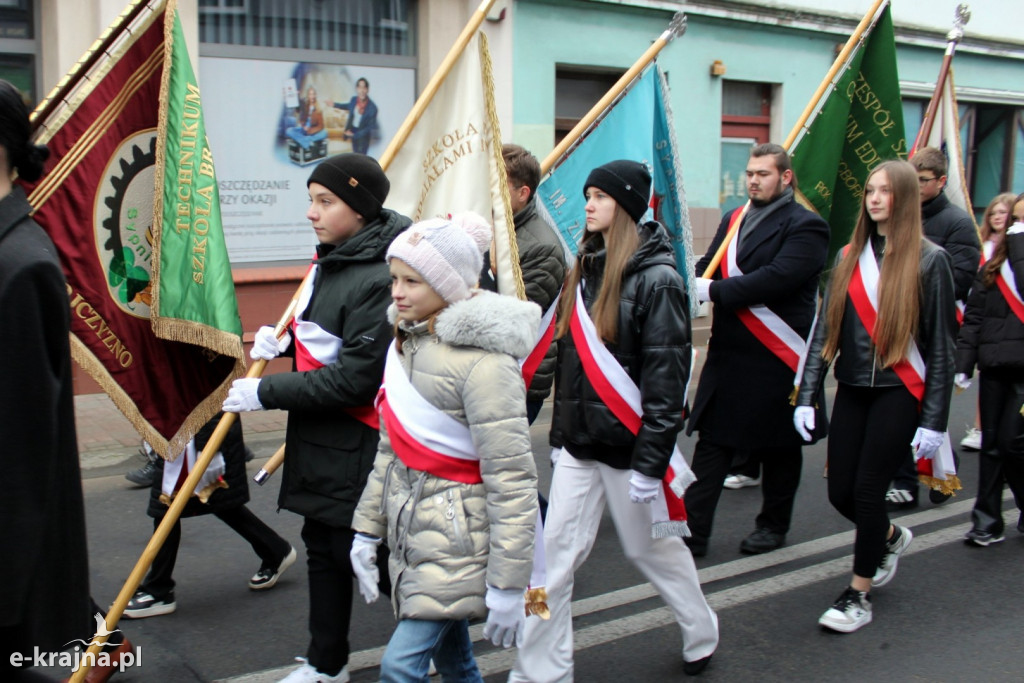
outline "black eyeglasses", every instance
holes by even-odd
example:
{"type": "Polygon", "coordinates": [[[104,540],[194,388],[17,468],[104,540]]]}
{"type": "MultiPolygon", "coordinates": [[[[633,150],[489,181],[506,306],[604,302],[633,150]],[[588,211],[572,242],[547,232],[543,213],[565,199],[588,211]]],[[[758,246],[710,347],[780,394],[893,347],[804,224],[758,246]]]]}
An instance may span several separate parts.
{"type": "Polygon", "coordinates": [[[918,176],[919,184],[924,185],[932,181],[934,181],[938,179],[938,178],[934,176],[932,177],[922,177],[918,176]]]}

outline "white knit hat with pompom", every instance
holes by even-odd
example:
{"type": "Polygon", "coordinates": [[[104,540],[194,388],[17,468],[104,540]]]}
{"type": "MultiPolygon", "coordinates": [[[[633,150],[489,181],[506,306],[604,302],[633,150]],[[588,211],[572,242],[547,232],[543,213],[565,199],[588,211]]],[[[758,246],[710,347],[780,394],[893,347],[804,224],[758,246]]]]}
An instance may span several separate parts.
{"type": "Polygon", "coordinates": [[[483,255],[490,247],[492,231],[490,223],[478,214],[467,212],[453,215],[449,218],[434,218],[415,223],[396,237],[387,251],[386,260],[396,258],[404,262],[421,275],[427,283],[449,304],[469,298],[472,289],[477,285],[483,265],[483,255]]]}

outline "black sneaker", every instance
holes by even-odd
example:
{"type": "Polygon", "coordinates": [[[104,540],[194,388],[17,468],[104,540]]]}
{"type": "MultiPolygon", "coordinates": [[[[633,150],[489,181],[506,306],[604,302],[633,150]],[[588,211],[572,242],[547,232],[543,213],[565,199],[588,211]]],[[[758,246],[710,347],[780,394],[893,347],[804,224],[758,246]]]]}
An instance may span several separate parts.
{"type": "Polygon", "coordinates": [[[159,473],[159,468],[154,460],[149,460],[143,467],[126,473],[125,478],[132,483],[140,487],[151,487],[155,482],[159,473]]]}
{"type": "Polygon", "coordinates": [[[965,544],[981,547],[986,547],[993,544],[1003,542],[1005,538],[1002,532],[990,532],[973,528],[965,534],[965,544]]]}
{"type": "Polygon", "coordinates": [[[766,528],[758,528],[742,541],[740,547],[740,552],[744,554],[760,554],[772,551],[781,547],[785,542],[785,534],[779,533],[766,528]]]}
{"type": "Polygon", "coordinates": [[[293,546],[289,552],[277,567],[263,565],[249,581],[249,587],[253,590],[267,590],[274,587],[282,574],[288,568],[296,561],[297,554],[293,546]]]}
{"type": "Polygon", "coordinates": [[[176,603],[172,592],[162,599],[158,599],[145,591],[139,590],[134,595],[123,612],[123,617],[131,619],[163,615],[173,613],[176,609],[176,603]]]}
{"type": "Polygon", "coordinates": [[[940,505],[946,502],[952,497],[952,493],[947,494],[935,489],[929,489],[929,498],[930,502],[936,505],[940,505]]]}
{"type": "Polygon", "coordinates": [[[916,508],[920,505],[919,504],[916,492],[905,489],[894,489],[889,490],[886,494],[887,511],[899,511],[916,508]]]}
{"type": "Polygon", "coordinates": [[[843,633],[850,633],[870,623],[872,619],[872,609],[870,595],[865,592],[858,591],[848,586],[835,602],[832,607],[819,618],[819,624],[829,629],[843,633]]]}

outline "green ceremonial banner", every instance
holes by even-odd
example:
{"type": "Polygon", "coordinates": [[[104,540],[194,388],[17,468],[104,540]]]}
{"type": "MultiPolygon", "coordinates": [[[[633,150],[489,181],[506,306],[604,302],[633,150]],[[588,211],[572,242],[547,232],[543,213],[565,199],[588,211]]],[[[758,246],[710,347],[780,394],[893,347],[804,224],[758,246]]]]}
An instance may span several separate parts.
{"type": "Polygon", "coordinates": [[[790,153],[802,203],[819,213],[831,226],[829,265],[838,250],[848,242],[859,213],[865,181],[871,169],[883,160],[906,157],[907,148],[897,69],[893,26],[888,2],[851,58],[810,125],[790,153]]]}
{"type": "Polygon", "coordinates": [[[236,358],[242,357],[241,328],[230,265],[221,222],[219,193],[203,118],[200,92],[185,44],[180,20],[171,1],[165,23],[164,64],[160,90],[161,103],[156,146],[156,195],[154,199],[154,233],[161,236],[154,246],[153,274],[155,279],[153,310],[154,331],[162,338],[199,345],[236,358]]]}

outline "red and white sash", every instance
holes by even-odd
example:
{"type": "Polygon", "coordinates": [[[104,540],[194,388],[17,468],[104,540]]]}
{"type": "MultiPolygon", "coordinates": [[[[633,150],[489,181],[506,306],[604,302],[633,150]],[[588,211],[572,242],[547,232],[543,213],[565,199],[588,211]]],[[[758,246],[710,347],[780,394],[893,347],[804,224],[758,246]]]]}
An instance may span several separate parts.
{"type": "MultiPolygon", "coordinates": [[[[737,309],[736,313],[740,320],[763,345],[796,373],[806,347],[806,341],[780,317],[763,304],[759,304],[737,309]]],[[[744,275],[737,263],[738,233],[737,237],[731,240],[728,245],[726,255],[721,264],[722,278],[744,275]]],[[[738,210],[734,213],[733,221],[737,220],[743,212],[738,210]]]]}
{"type": "Polygon", "coordinates": [[[534,348],[527,357],[519,361],[525,385],[528,390],[535,373],[550,347],[554,337],[556,326],[555,316],[561,293],[561,290],[544,314],[542,318],[534,348]]]}
{"type": "MultiPolygon", "coordinates": [[[[1019,292],[1012,269],[1007,258],[1001,266],[999,274],[996,279],[997,285],[1011,309],[1021,322],[1024,323],[1024,303],[1019,292]]],[[[983,243],[983,252],[981,261],[982,265],[991,259],[996,245],[990,240],[983,243]]]]}
{"type": "MultiPolygon", "coordinates": [[[[318,265],[314,262],[310,267],[312,273],[299,295],[295,313],[291,324],[293,337],[295,341],[295,352],[296,370],[305,371],[318,369],[336,362],[344,341],[314,322],[304,320],[302,317],[312,297],[318,265]]],[[[347,407],[343,410],[354,418],[374,429],[379,429],[378,415],[373,405],[347,407]]]]}
{"type": "MultiPolygon", "coordinates": [[[[570,331],[588,381],[611,412],[634,434],[638,433],[642,424],[642,403],[640,390],[626,371],[608,350],[600,339],[584,304],[582,286],[577,286],[574,314],[570,322],[570,331]]],[[[663,481],[663,494],[651,504],[652,516],[652,537],[690,536],[683,499],[686,488],[697,479],[676,445],[670,457],[669,466],[663,481]]]]}
{"type": "Polygon", "coordinates": [[[377,403],[395,454],[407,467],[429,473],[440,478],[467,484],[482,483],[478,455],[468,426],[455,419],[430,403],[415,389],[402,367],[394,341],[388,351],[384,377],[384,383],[378,396],[377,403]]]}
{"type": "MultiPolygon", "coordinates": [[[[859,256],[857,265],[851,277],[848,292],[858,317],[872,339],[876,340],[875,329],[877,320],[878,302],[879,268],[869,241],[859,256]]],[[[941,446],[932,459],[917,459],[917,470],[922,481],[933,488],[959,488],[949,435],[945,432],[941,446]]],[[[923,401],[925,390],[926,364],[916,344],[911,338],[905,358],[891,367],[919,404],[923,401]]]]}

